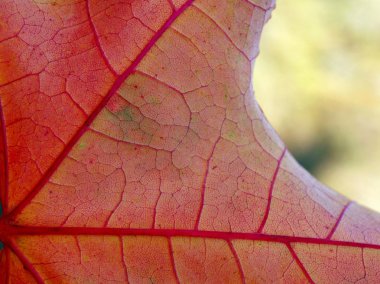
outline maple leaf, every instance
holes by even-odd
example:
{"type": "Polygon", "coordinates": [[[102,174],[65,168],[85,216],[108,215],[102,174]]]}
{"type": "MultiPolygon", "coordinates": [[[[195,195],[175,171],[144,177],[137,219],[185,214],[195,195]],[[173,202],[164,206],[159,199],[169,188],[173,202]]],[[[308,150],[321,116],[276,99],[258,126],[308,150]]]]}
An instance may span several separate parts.
{"type": "Polygon", "coordinates": [[[252,66],[257,55],[261,31],[274,6],[272,0],[189,0],[59,1],[3,0],[0,4],[0,97],[1,101],[0,116],[0,194],[4,212],[0,220],[0,239],[4,245],[0,253],[0,283],[139,283],[143,282],[172,283],[263,283],[272,282],[297,283],[380,282],[380,215],[350,201],[321,184],[298,165],[264,117],[253,95],[252,84],[252,66]]]}

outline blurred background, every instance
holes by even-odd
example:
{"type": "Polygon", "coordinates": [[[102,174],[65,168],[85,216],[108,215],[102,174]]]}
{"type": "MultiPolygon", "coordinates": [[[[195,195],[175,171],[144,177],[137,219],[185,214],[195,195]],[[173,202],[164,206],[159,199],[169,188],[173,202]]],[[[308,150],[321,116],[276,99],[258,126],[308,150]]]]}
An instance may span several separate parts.
{"type": "Polygon", "coordinates": [[[321,181],[334,189],[368,207],[380,211],[380,0],[317,0],[285,1],[279,0],[270,20],[265,27],[261,44],[261,52],[255,67],[254,81],[256,96],[268,119],[285,141],[290,150],[299,162],[321,181]]]}

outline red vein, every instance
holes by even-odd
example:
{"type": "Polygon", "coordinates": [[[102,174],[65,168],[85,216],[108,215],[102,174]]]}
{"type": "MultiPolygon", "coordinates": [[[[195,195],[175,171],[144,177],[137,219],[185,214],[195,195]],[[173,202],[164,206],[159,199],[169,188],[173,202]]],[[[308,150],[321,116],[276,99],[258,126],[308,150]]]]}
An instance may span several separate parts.
{"type": "Polygon", "coordinates": [[[296,253],[293,249],[289,243],[286,244],[286,245],[291,254],[293,258],[296,262],[302,271],[304,275],[308,280],[309,282],[314,284],[314,282],[304,266],[298,257],[296,253]]]}
{"type": "Polygon", "coordinates": [[[34,73],[30,74],[27,74],[12,80],[2,84],[0,84],[0,87],[4,87],[16,82],[24,79],[30,76],[33,76],[38,74],[39,73],[35,74],[34,73]]]}
{"type": "Polygon", "coordinates": [[[351,201],[349,202],[345,205],[338,218],[334,226],[326,238],[327,239],[331,239],[331,238],[335,232],[343,217],[348,208],[353,202],[351,201]]]}
{"type": "Polygon", "coordinates": [[[250,62],[251,62],[251,60],[245,53],[245,52],[238,47],[228,34],[216,21],[216,20],[209,15],[199,7],[198,6],[194,6],[194,7],[198,12],[204,16],[216,26],[216,29],[220,31],[225,37],[234,47],[237,51],[241,54],[250,62]]]}
{"type": "Polygon", "coordinates": [[[285,147],[278,161],[277,166],[273,175],[270,186],[269,191],[268,198],[268,202],[264,217],[258,230],[258,233],[261,233],[267,221],[269,215],[271,204],[274,186],[281,164],[287,150],[287,148],[285,147]]]}
{"type": "Polygon", "coordinates": [[[48,181],[74,146],[83,135],[101,111],[106,105],[110,99],[116,92],[125,80],[133,73],[135,69],[154,45],[177,18],[192,4],[194,0],[189,0],[172,14],[170,18],[165,23],[153,37],[136,58],[134,62],[118,77],[106,95],[89,116],[85,122],[72,138],[44,175],[37,184],[31,191],[17,206],[13,211],[8,214],[8,218],[13,219],[25,208],[41,189],[48,181]]]}
{"type": "Polygon", "coordinates": [[[177,284],[181,283],[180,282],[176,268],[174,258],[174,254],[171,240],[172,239],[168,238],[168,245],[169,253],[171,264],[173,268],[173,272],[175,276],[176,282],[177,284]]]}
{"type": "Polygon", "coordinates": [[[99,227],[101,228],[91,227],[51,227],[23,226],[9,225],[2,223],[0,226],[0,240],[2,236],[31,235],[89,235],[134,236],[140,235],[145,236],[178,237],[193,237],[228,240],[260,240],[269,242],[288,243],[297,243],[322,244],[340,246],[367,248],[380,249],[380,244],[376,244],[356,242],[332,240],[306,237],[278,235],[273,235],[257,233],[246,233],[232,232],[210,231],[189,230],[169,229],[147,229],[115,228],[99,227]]]}
{"type": "Polygon", "coordinates": [[[160,175],[159,184],[159,196],[158,196],[154,206],[153,217],[152,224],[151,228],[154,229],[155,227],[157,215],[157,209],[158,203],[162,195],[161,187],[162,179],[160,175]]]}
{"type": "Polygon", "coordinates": [[[259,4],[251,2],[251,0],[242,0],[242,1],[247,3],[258,9],[262,10],[262,11],[266,12],[271,8],[266,9],[262,6],[259,5],[259,4]]]}
{"type": "Polygon", "coordinates": [[[6,130],[4,113],[2,104],[0,99],[0,122],[1,126],[0,133],[0,149],[3,153],[3,163],[2,168],[3,166],[4,175],[0,177],[1,178],[0,185],[0,191],[1,191],[0,195],[4,213],[3,211],[4,216],[7,212],[8,208],[8,198],[9,182],[9,178],[8,157],[8,153],[6,130]]]}
{"type": "Polygon", "coordinates": [[[79,242],[78,237],[79,236],[74,236],[76,247],[77,247],[80,261],[80,265],[82,262],[82,253],[79,242]]]}
{"type": "Polygon", "coordinates": [[[123,242],[122,237],[119,237],[120,244],[121,258],[122,264],[124,271],[125,277],[127,282],[130,283],[128,275],[128,272],[124,257],[124,246],[123,242]]]}
{"type": "Polygon", "coordinates": [[[168,0],[170,6],[173,12],[174,10],[175,12],[176,8],[172,0],[168,0]]]}
{"type": "MultiPolygon", "coordinates": [[[[179,94],[179,96],[186,106],[189,111],[189,112],[191,116],[191,111],[190,107],[188,103],[185,99],[182,92],[169,84],[163,81],[162,81],[155,77],[138,70],[135,73],[150,79],[168,88],[177,94],[179,94]]],[[[124,98],[122,99],[124,99],[129,102],[129,101],[124,98]]],[[[177,30],[172,29],[175,31],[177,30]]],[[[193,91],[192,89],[191,91],[193,91]]]]}
{"type": "Polygon", "coordinates": [[[243,284],[247,283],[245,281],[245,279],[244,272],[238,256],[236,251],[231,241],[232,240],[228,240],[228,244],[231,251],[233,255],[238,268],[241,280],[243,284]]]}
{"type": "Polygon", "coordinates": [[[104,51],[101,46],[97,32],[94,24],[91,17],[90,13],[89,0],[86,0],[86,11],[89,21],[92,32],[93,32],[96,44],[97,47],[100,52],[103,59],[103,60],[111,72],[116,76],[118,76],[118,74],[112,66],[108,60],[104,51]]]}
{"type": "Polygon", "coordinates": [[[206,170],[205,176],[202,183],[201,194],[200,206],[199,207],[196,219],[195,228],[195,230],[198,230],[199,222],[200,222],[201,214],[203,210],[204,204],[204,200],[206,188],[206,184],[209,171],[210,161],[213,156],[216,146],[220,140],[222,136],[218,136],[220,137],[218,138],[213,146],[211,153],[207,161],[206,170]]]}
{"type": "MultiPolygon", "coordinates": [[[[123,201],[124,194],[124,190],[123,190],[120,195],[120,198],[114,208],[110,213],[106,219],[103,226],[106,227],[107,227],[111,218],[119,207],[123,201]]],[[[125,180],[124,183],[126,183],[125,180]]]]}
{"type": "Polygon", "coordinates": [[[363,275],[362,279],[367,279],[367,271],[365,262],[364,257],[364,250],[361,250],[361,262],[364,272],[364,277],[363,275]]]}
{"type": "Polygon", "coordinates": [[[26,269],[27,269],[36,281],[39,284],[43,284],[44,282],[42,278],[39,274],[37,270],[35,269],[31,263],[27,258],[21,251],[12,241],[8,240],[5,241],[5,243],[9,248],[18,258],[24,267],[26,269]]]}
{"type": "Polygon", "coordinates": [[[5,274],[6,272],[5,279],[5,284],[9,284],[10,282],[10,252],[8,248],[9,247],[5,247],[5,258],[6,256],[5,263],[5,274]]]}

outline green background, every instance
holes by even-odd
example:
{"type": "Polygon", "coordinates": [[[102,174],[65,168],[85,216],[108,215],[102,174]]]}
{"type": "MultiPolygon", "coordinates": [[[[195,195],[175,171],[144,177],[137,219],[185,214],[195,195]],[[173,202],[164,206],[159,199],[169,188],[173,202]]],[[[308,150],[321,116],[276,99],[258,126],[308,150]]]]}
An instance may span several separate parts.
{"type": "Polygon", "coordinates": [[[256,96],[267,117],[299,161],[303,165],[324,183],[364,205],[380,211],[380,0],[318,0],[284,1],[280,0],[264,30],[261,45],[261,51],[256,63],[254,78],[256,96]]]}

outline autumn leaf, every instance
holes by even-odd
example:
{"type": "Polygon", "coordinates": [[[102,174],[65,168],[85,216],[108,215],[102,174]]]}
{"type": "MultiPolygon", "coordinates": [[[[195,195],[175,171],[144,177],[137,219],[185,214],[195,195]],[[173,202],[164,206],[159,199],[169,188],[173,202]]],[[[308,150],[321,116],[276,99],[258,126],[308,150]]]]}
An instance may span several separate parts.
{"type": "Polygon", "coordinates": [[[266,120],[253,95],[252,68],[257,55],[261,31],[274,6],[272,0],[139,0],[97,1],[3,0],[0,4],[0,124],[0,193],[3,211],[0,221],[0,239],[4,246],[0,252],[0,283],[241,283],[338,283],[343,282],[376,283],[380,282],[380,215],[350,201],[321,184],[299,166],[266,120]]]}

